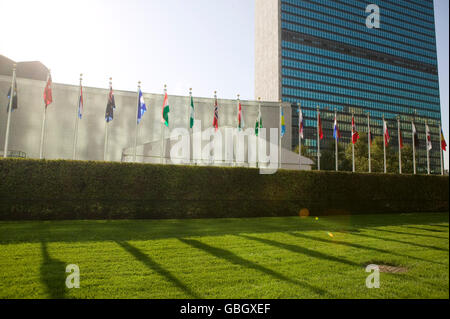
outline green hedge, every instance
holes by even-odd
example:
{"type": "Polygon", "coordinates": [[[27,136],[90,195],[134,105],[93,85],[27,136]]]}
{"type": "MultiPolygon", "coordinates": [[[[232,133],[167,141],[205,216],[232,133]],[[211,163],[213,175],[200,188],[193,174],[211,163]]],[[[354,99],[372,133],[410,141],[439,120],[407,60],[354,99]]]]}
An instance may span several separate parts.
{"type": "Polygon", "coordinates": [[[324,172],[302,172],[282,170],[273,175],[260,175],[257,169],[235,168],[194,167],[91,162],[22,160],[18,159],[0,160],[0,220],[104,219],[202,218],[227,217],[290,216],[298,215],[301,208],[308,208],[312,215],[384,213],[427,212],[449,211],[449,178],[440,176],[367,174],[324,172]]]}

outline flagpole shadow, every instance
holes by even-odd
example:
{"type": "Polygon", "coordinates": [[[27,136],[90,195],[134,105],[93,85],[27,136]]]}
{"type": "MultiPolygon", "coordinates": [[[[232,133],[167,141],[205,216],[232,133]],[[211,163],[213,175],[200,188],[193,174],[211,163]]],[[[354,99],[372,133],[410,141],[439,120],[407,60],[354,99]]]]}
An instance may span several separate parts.
{"type": "Polygon", "coordinates": [[[330,297],[333,295],[330,292],[317,287],[311,285],[303,281],[295,280],[275,271],[253,262],[236,255],[230,251],[220,248],[214,247],[204,243],[197,240],[190,239],[178,238],[178,240],[190,246],[206,252],[216,257],[227,260],[230,263],[255,270],[270,276],[276,279],[292,284],[308,289],[321,296],[327,295],[330,297]]]}
{"type": "Polygon", "coordinates": [[[177,278],[169,271],[165,269],[159,264],[153,260],[147,255],[137,248],[126,242],[115,242],[125,250],[146,266],[151,270],[154,271],[177,287],[185,293],[190,297],[196,299],[202,299],[199,295],[193,291],[185,284],[177,278]]]}
{"type": "MultiPolygon", "coordinates": [[[[303,234],[295,233],[288,233],[288,235],[292,236],[321,242],[329,244],[339,245],[359,249],[375,251],[376,252],[389,254],[404,257],[418,260],[428,262],[435,263],[435,261],[428,260],[416,257],[403,254],[396,252],[392,252],[388,250],[357,244],[334,240],[328,240],[316,237],[303,234]]],[[[424,247],[444,251],[449,251],[438,247],[430,246],[424,247]]]]}
{"type": "Polygon", "coordinates": [[[50,257],[48,250],[47,244],[44,240],[41,244],[41,248],[42,256],[43,260],[40,269],[40,275],[41,281],[45,286],[48,293],[51,299],[64,299],[66,296],[66,265],[61,261],[50,257]]]}
{"type": "Polygon", "coordinates": [[[283,243],[267,239],[259,238],[246,235],[239,235],[239,237],[255,241],[282,249],[287,250],[292,252],[309,256],[314,258],[341,263],[346,265],[351,266],[361,267],[361,265],[352,261],[338,257],[333,256],[329,255],[316,251],[306,248],[295,245],[283,243]]]}

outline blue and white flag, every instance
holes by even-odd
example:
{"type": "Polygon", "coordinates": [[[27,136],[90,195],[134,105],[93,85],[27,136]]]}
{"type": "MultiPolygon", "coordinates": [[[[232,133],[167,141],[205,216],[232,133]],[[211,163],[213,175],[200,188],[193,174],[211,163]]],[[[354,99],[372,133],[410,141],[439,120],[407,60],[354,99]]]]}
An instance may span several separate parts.
{"type": "Polygon", "coordinates": [[[334,130],[333,135],[336,140],[338,140],[342,137],[341,136],[338,126],[337,117],[335,117],[334,122],[334,130]]]}
{"type": "Polygon", "coordinates": [[[138,110],[137,122],[139,125],[144,115],[147,110],[145,103],[145,102],[142,91],[139,88],[139,93],[138,110]]]}
{"type": "Polygon", "coordinates": [[[83,110],[84,108],[83,93],[83,89],[81,83],[80,86],[80,93],[79,100],[78,115],[79,119],[82,119],[83,110]]]}

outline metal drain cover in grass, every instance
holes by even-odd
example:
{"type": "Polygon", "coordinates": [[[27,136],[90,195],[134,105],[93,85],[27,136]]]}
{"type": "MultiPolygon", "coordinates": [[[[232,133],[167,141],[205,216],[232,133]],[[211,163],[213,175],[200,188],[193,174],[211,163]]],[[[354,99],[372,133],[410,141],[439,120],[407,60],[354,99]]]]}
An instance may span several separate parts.
{"type": "Polygon", "coordinates": [[[378,265],[380,273],[404,273],[408,271],[408,269],[404,267],[391,266],[387,265],[378,265]]]}

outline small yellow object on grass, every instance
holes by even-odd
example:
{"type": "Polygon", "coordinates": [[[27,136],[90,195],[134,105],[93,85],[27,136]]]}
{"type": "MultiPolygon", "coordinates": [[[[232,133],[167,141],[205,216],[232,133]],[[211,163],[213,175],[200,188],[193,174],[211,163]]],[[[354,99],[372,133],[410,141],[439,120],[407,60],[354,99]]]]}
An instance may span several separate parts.
{"type": "Polygon", "coordinates": [[[334,238],[334,235],[330,232],[328,232],[328,235],[333,238],[334,238]]]}

